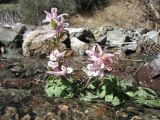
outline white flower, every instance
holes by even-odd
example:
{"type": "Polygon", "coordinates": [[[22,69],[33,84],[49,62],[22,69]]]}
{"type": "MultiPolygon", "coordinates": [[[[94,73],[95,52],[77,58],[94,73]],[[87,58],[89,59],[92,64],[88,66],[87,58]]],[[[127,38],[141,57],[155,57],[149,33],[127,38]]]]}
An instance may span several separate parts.
{"type": "Polygon", "coordinates": [[[53,69],[54,69],[58,67],[58,62],[49,61],[48,64],[48,66],[52,68],[53,69]]]}
{"type": "Polygon", "coordinates": [[[73,69],[70,67],[67,68],[67,73],[69,74],[73,72],[73,69]]]}

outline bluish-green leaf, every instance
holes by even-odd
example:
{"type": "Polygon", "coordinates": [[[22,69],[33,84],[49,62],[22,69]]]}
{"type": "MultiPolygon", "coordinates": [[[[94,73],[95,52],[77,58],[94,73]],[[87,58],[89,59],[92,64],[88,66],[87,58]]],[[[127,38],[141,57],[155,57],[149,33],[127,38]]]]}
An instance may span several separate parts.
{"type": "Polygon", "coordinates": [[[54,86],[51,87],[47,88],[46,87],[45,91],[48,97],[52,97],[54,93],[54,86]]]}
{"type": "Polygon", "coordinates": [[[105,97],[105,101],[110,102],[112,101],[114,97],[113,98],[113,94],[109,94],[111,95],[106,95],[105,97]]]}
{"type": "Polygon", "coordinates": [[[127,94],[127,95],[131,97],[135,97],[135,93],[130,91],[125,93],[127,94]]]}
{"type": "Polygon", "coordinates": [[[106,94],[106,90],[104,90],[100,93],[99,97],[101,98],[104,98],[106,94]]]}
{"type": "Polygon", "coordinates": [[[112,105],[114,105],[115,106],[120,104],[120,102],[119,98],[115,96],[113,100],[112,101],[112,105]]]}

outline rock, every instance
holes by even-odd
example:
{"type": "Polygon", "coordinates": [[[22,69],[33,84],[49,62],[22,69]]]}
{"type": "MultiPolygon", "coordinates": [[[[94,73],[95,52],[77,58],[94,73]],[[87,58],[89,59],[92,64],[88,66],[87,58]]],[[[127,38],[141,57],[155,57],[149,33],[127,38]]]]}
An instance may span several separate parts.
{"type": "Polygon", "coordinates": [[[136,42],[133,42],[129,43],[125,45],[122,46],[122,51],[126,54],[135,53],[137,49],[138,45],[136,42]]]}
{"type": "Polygon", "coordinates": [[[148,33],[144,35],[147,36],[155,42],[159,44],[160,44],[160,33],[159,33],[156,31],[148,31],[150,32],[146,32],[148,33]]]}
{"type": "Polygon", "coordinates": [[[31,116],[28,114],[27,114],[23,116],[20,120],[31,120],[31,116]]]}
{"type": "Polygon", "coordinates": [[[23,66],[14,66],[11,68],[11,72],[16,76],[14,77],[19,77],[21,74],[22,72],[23,74],[24,70],[23,66]]]}
{"type": "MultiPolygon", "coordinates": [[[[67,32],[68,30],[69,34],[73,34],[78,32],[82,32],[85,28],[67,28],[67,32]]],[[[72,37],[73,37],[73,36],[72,35],[72,37]]]]}
{"type": "Polygon", "coordinates": [[[5,112],[3,116],[2,115],[1,120],[8,120],[14,118],[14,120],[19,120],[19,116],[15,107],[7,107],[5,110],[5,112]]]}
{"type": "Polygon", "coordinates": [[[136,72],[135,77],[136,82],[142,86],[149,87],[153,89],[155,89],[160,90],[160,59],[156,59],[154,60],[149,63],[144,64],[140,69],[136,72]]]}
{"type": "MultiPolygon", "coordinates": [[[[84,111],[88,114],[88,118],[91,119],[98,119],[96,120],[100,119],[100,120],[104,119],[103,116],[107,116],[108,113],[109,115],[109,111],[107,107],[105,106],[94,106],[89,108],[87,109],[89,110],[84,111]]],[[[106,117],[105,119],[107,119],[106,117]]]]}
{"type": "Polygon", "coordinates": [[[105,44],[107,41],[107,35],[103,35],[105,36],[100,36],[102,37],[98,38],[97,42],[102,45],[106,45],[105,44]]]}
{"type": "Polygon", "coordinates": [[[8,44],[12,42],[13,42],[15,38],[15,37],[19,34],[14,31],[8,30],[0,27],[0,41],[6,46],[10,45],[8,44]]]}
{"type": "Polygon", "coordinates": [[[0,54],[3,54],[5,52],[5,48],[4,44],[0,41],[0,54]]]}
{"type": "Polygon", "coordinates": [[[94,34],[96,40],[97,40],[101,37],[106,35],[108,31],[112,31],[114,29],[109,26],[103,26],[98,29],[94,30],[93,34],[94,34]]]}
{"type": "Polygon", "coordinates": [[[0,80],[13,78],[16,76],[9,70],[2,70],[1,68],[0,76],[0,80]]]}
{"type": "Polygon", "coordinates": [[[70,35],[70,40],[72,37],[76,37],[80,40],[87,43],[93,42],[95,39],[93,34],[90,29],[86,28],[69,28],[67,29],[70,35]]]}
{"type": "Polygon", "coordinates": [[[24,41],[22,45],[23,53],[24,56],[37,56],[46,55],[50,53],[53,48],[53,46],[51,42],[51,33],[49,33],[45,30],[36,30],[29,32],[24,39],[24,41]]]}
{"type": "Polygon", "coordinates": [[[88,48],[89,50],[89,45],[86,43],[79,40],[78,38],[75,37],[71,38],[70,42],[71,40],[71,49],[75,50],[74,51],[74,55],[84,55],[85,52],[88,48]]]}
{"type": "Polygon", "coordinates": [[[149,30],[145,28],[140,28],[136,30],[140,35],[146,34],[149,30]]]}
{"type": "Polygon", "coordinates": [[[127,35],[123,33],[119,30],[115,30],[111,31],[108,31],[107,34],[107,41],[110,45],[111,47],[115,46],[119,46],[119,47],[123,45],[124,42],[129,42],[128,37],[127,35]]]}
{"type": "Polygon", "coordinates": [[[10,26],[12,25],[6,26],[5,26],[2,28],[0,28],[0,42],[1,40],[3,44],[7,47],[12,48],[10,49],[16,48],[20,48],[22,47],[23,39],[23,35],[26,31],[31,29],[31,27],[27,25],[19,23],[15,23],[17,24],[10,26]]]}

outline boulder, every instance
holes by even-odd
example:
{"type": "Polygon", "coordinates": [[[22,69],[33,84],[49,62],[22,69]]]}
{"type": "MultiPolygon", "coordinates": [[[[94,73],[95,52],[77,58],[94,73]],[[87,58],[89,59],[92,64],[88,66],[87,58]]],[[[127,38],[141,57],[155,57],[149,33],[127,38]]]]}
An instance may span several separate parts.
{"type": "Polygon", "coordinates": [[[99,28],[95,30],[94,30],[93,34],[94,34],[96,40],[100,39],[99,38],[104,36],[108,34],[107,33],[108,31],[112,31],[114,29],[112,27],[108,26],[103,26],[99,28]]]}
{"type": "Polygon", "coordinates": [[[84,55],[85,52],[88,48],[89,50],[89,45],[87,43],[83,42],[76,37],[73,37],[70,39],[71,43],[71,49],[74,50],[74,55],[78,55],[76,56],[80,55],[84,55]]]}
{"type": "Polygon", "coordinates": [[[155,42],[159,44],[160,44],[160,33],[157,31],[150,31],[145,34],[147,36],[155,42]]]}
{"type": "Polygon", "coordinates": [[[70,35],[70,40],[72,37],[76,37],[80,40],[87,43],[93,42],[95,39],[93,34],[90,29],[86,28],[69,28],[67,29],[70,35]]]}
{"type": "Polygon", "coordinates": [[[107,44],[110,44],[111,47],[117,46],[121,47],[122,46],[124,42],[128,42],[131,41],[127,38],[129,38],[128,35],[124,34],[122,31],[118,30],[114,30],[112,31],[108,31],[107,34],[107,44]]]}
{"type": "Polygon", "coordinates": [[[6,46],[10,45],[9,44],[9,43],[13,42],[15,38],[18,34],[17,32],[13,31],[0,27],[0,41],[6,46]]]}
{"type": "Polygon", "coordinates": [[[25,36],[24,41],[22,45],[23,55],[26,56],[37,56],[45,54],[49,54],[49,53],[51,50],[52,45],[49,37],[47,36],[51,34],[45,31],[47,30],[33,30],[35,31],[31,31],[25,36]]]}
{"type": "Polygon", "coordinates": [[[160,59],[154,59],[154,60],[150,62],[145,64],[141,67],[140,68],[136,73],[135,75],[135,79],[138,84],[145,87],[151,87],[149,88],[160,90],[160,59]]]}

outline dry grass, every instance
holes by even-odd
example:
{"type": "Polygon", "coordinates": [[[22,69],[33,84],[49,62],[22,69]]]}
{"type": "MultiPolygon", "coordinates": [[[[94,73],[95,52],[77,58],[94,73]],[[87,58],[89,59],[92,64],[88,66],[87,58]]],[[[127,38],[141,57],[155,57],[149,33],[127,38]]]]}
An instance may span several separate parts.
{"type": "Polygon", "coordinates": [[[99,27],[104,25],[109,26],[126,28],[127,29],[131,29],[144,27],[150,29],[155,28],[155,24],[150,20],[146,18],[146,14],[144,11],[143,7],[139,2],[139,0],[113,0],[109,2],[111,3],[110,4],[102,9],[95,11],[93,14],[89,13],[86,15],[81,15],[79,14],[71,17],[70,22],[72,26],[81,27],[99,27]]]}

